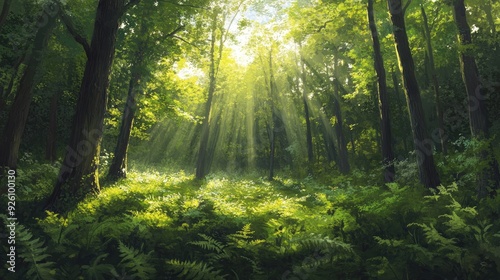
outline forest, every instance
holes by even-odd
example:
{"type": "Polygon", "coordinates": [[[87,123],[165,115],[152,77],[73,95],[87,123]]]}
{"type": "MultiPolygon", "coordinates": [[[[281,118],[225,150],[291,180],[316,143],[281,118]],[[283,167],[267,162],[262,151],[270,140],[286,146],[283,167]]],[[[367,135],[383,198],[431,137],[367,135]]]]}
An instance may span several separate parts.
{"type": "Polygon", "coordinates": [[[205,279],[300,279],[500,279],[500,169],[500,33],[500,1],[491,0],[0,0],[0,241],[1,255],[0,279],[12,280],[205,279]]]}

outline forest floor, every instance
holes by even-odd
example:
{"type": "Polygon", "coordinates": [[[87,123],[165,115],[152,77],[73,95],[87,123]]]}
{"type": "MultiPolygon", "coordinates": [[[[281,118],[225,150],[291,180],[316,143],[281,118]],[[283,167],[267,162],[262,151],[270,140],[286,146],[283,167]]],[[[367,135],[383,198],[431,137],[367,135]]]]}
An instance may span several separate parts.
{"type": "MultiPolygon", "coordinates": [[[[402,187],[395,183],[383,186],[355,185],[362,178],[344,177],[318,182],[311,177],[300,180],[278,177],[273,182],[257,176],[242,177],[218,174],[199,181],[184,172],[170,173],[131,171],[127,178],[114,183],[105,183],[100,194],[86,199],[64,214],[47,212],[43,216],[25,209],[19,231],[21,264],[28,268],[19,279],[109,279],[404,279],[443,279],[451,275],[467,276],[459,279],[480,279],[475,277],[496,275],[500,257],[499,235],[495,233],[498,227],[488,223],[488,216],[480,219],[481,211],[491,213],[499,208],[498,198],[482,210],[470,206],[456,195],[459,187],[455,184],[441,189],[439,194],[415,187],[402,187]]],[[[47,194],[35,195],[36,190],[23,190],[21,184],[20,195],[20,207],[28,207],[47,194]]],[[[43,177],[39,185],[43,191],[43,177]]]]}

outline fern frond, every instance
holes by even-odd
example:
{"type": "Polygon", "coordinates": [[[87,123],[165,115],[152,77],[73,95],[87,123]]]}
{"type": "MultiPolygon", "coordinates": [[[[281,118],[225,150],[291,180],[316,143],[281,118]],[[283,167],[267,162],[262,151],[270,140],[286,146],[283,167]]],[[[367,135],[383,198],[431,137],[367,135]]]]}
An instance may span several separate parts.
{"type": "Polygon", "coordinates": [[[172,267],[172,269],[178,278],[188,280],[224,280],[227,275],[221,275],[221,270],[216,270],[212,267],[204,262],[188,261],[180,261],[175,259],[166,262],[172,267]]]}
{"type": "Polygon", "coordinates": [[[300,247],[310,250],[319,250],[327,252],[335,252],[337,253],[341,252],[349,254],[353,253],[352,245],[344,242],[337,239],[331,239],[327,236],[324,237],[320,235],[312,234],[308,236],[299,240],[300,247]]]}
{"type": "Polygon", "coordinates": [[[205,240],[189,242],[189,244],[192,244],[200,247],[205,250],[212,251],[219,253],[223,252],[225,245],[211,237],[204,234],[197,234],[205,240]]]}
{"type": "Polygon", "coordinates": [[[17,238],[20,244],[20,252],[19,257],[29,264],[29,267],[26,271],[27,279],[37,279],[48,280],[53,279],[56,272],[54,265],[56,263],[48,261],[50,255],[46,253],[48,247],[44,247],[44,242],[40,240],[40,238],[33,239],[33,234],[26,228],[22,225],[17,225],[16,229],[17,233],[17,238]]]}
{"type": "Polygon", "coordinates": [[[120,265],[126,269],[130,274],[133,278],[144,279],[153,279],[156,272],[155,268],[152,265],[150,256],[152,251],[147,254],[142,253],[141,251],[134,248],[130,248],[128,247],[120,241],[119,244],[120,257],[122,258],[120,265]]]}
{"type": "Polygon", "coordinates": [[[109,279],[108,275],[114,276],[115,277],[119,277],[118,272],[117,274],[116,270],[113,265],[109,264],[100,264],[101,260],[106,258],[109,254],[104,254],[97,256],[95,260],[93,261],[91,265],[83,265],[82,268],[85,272],[86,276],[86,279],[94,280],[104,280],[109,279]]]}

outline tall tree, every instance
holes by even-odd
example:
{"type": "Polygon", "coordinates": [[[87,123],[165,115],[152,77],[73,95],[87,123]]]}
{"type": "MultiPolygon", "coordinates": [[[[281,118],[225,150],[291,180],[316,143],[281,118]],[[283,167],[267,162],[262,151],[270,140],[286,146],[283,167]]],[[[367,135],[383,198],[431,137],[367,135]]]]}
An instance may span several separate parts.
{"type": "Polygon", "coordinates": [[[208,150],[216,144],[209,145],[210,127],[212,104],[214,94],[216,90],[217,78],[222,57],[224,45],[229,36],[229,30],[234,22],[245,0],[232,3],[219,3],[214,6],[211,12],[209,61],[210,59],[209,74],[209,83],[207,97],[204,110],[204,117],[202,121],[200,143],[196,167],[196,179],[203,179],[209,170],[209,164],[211,151],[208,150]]]}
{"type": "Polygon", "coordinates": [[[447,153],[446,137],[445,135],[444,120],[441,97],[440,95],[439,82],[435,67],[434,54],[431,39],[431,34],[427,15],[425,9],[423,5],[421,5],[421,10],[423,21],[424,32],[426,44],[426,51],[428,59],[428,63],[431,81],[434,92],[436,111],[438,123],[440,143],[442,152],[445,154],[447,153]]]}
{"type": "Polygon", "coordinates": [[[165,12],[173,12],[162,5],[159,7],[142,7],[142,12],[139,17],[138,32],[130,33],[130,39],[134,44],[128,48],[134,49],[130,55],[130,77],[128,85],[127,98],[125,106],[123,111],[117,143],[115,147],[114,154],[108,173],[108,178],[114,179],[121,178],[125,178],[127,173],[127,153],[132,129],[137,110],[137,106],[136,95],[142,90],[142,86],[149,77],[147,64],[155,64],[167,50],[166,49],[171,46],[166,40],[182,29],[182,25],[172,30],[167,30],[177,23],[171,21],[169,22],[161,21],[160,18],[165,16],[165,12]],[[162,40],[161,47],[155,43],[162,40]],[[154,34],[161,34],[159,37],[154,34]]]}
{"type": "MultiPolygon", "coordinates": [[[[473,44],[471,36],[471,30],[467,20],[467,15],[464,0],[453,0],[453,6],[454,18],[456,26],[458,30],[458,39],[461,46],[460,51],[460,65],[463,81],[465,85],[468,101],[468,109],[470,128],[472,137],[481,140],[489,138],[489,123],[484,93],[482,88],[477,66],[473,53],[473,44]]],[[[499,186],[500,178],[498,164],[495,158],[489,158],[492,153],[491,145],[487,150],[482,151],[480,155],[481,159],[488,162],[488,167],[483,170],[479,176],[478,181],[478,197],[485,197],[488,193],[488,187],[494,187],[496,190],[499,186]]]]}
{"type": "Polygon", "coordinates": [[[0,166],[4,166],[13,169],[17,168],[17,164],[19,148],[26,123],[32,98],[33,89],[36,82],[36,75],[42,60],[44,51],[47,46],[49,39],[56,24],[56,17],[57,13],[53,13],[50,11],[56,11],[57,7],[53,2],[44,7],[38,26],[39,26],[34,39],[32,50],[19,84],[14,101],[10,109],[7,121],[4,129],[0,147],[0,166]]]}
{"type": "Polygon", "coordinates": [[[340,65],[339,61],[339,57],[337,47],[334,46],[333,61],[334,66],[333,73],[333,106],[335,117],[335,130],[337,138],[337,147],[339,159],[339,170],[344,174],[350,173],[350,166],[348,156],[347,144],[344,133],[343,128],[343,120],[341,108],[340,103],[341,100],[340,91],[342,87],[340,80],[339,69],[340,65]]]}
{"type": "Polygon", "coordinates": [[[387,92],[386,73],[382,56],[374,14],[373,7],[373,0],[368,0],[367,10],[368,16],[369,26],[371,33],[373,43],[374,57],[374,66],[377,74],[378,90],[378,106],[380,115],[381,137],[381,146],[384,169],[384,178],[385,182],[392,182],[394,179],[395,171],[393,162],[394,160],[394,156],[392,144],[392,138],[390,117],[389,102],[387,92]]]}
{"type": "Polygon", "coordinates": [[[310,171],[312,166],[313,160],[313,147],[312,138],[311,125],[307,93],[307,76],[304,59],[301,54],[301,69],[302,91],[302,100],[304,108],[304,115],[306,123],[306,139],[307,143],[308,161],[309,169],[310,171]]]}
{"type": "Polygon", "coordinates": [[[441,184],[438,173],[436,169],[432,152],[432,142],[429,137],[425,122],[425,118],[421,100],[420,92],[415,73],[415,68],[406,30],[404,15],[407,6],[403,6],[401,0],[387,0],[388,7],[393,28],[393,34],[400,67],[403,77],[403,84],[406,95],[407,103],[411,124],[415,150],[418,160],[419,177],[421,182],[425,187],[434,188],[441,184]]]}
{"type": "Polygon", "coordinates": [[[69,144],[53,191],[47,202],[46,207],[56,207],[61,195],[78,199],[89,193],[97,193],[100,189],[98,171],[101,137],[102,139],[104,114],[106,110],[110,71],[114,56],[116,37],[121,17],[128,9],[137,4],[140,0],[100,0],[97,7],[91,43],[86,51],[88,56],[80,89],[69,144]]]}

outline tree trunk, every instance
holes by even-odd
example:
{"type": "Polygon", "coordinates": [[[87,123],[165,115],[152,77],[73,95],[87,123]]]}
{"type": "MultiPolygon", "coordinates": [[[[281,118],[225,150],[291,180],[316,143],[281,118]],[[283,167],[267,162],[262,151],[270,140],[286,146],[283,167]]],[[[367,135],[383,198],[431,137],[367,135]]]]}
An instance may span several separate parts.
{"type": "Polygon", "coordinates": [[[81,199],[89,193],[98,193],[100,190],[98,172],[100,149],[100,144],[103,132],[103,123],[107,102],[107,91],[109,84],[109,77],[114,55],[116,37],[119,25],[119,20],[125,9],[125,0],[100,0],[97,9],[89,55],[86,65],[78,98],[70,141],[53,191],[45,207],[57,208],[56,204],[61,196],[75,200],[81,199]]]}
{"type": "Polygon", "coordinates": [[[423,5],[421,5],[421,10],[423,19],[424,31],[425,38],[428,58],[428,63],[430,75],[431,80],[435,95],[436,111],[438,122],[439,134],[441,147],[443,154],[447,154],[447,149],[445,132],[444,123],[444,119],[442,107],[442,102],[440,97],[438,76],[435,69],[435,65],[431,40],[431,36],[426,13],[423,5]]]}
{"type": "Polygon", "coordinates": [[[338,56],[336,52],[334,54],[334,100],[333,104],[335,117],[336,117],[335,130],[337,138],[337,142],[338,146],[337,148],[339,155],[339,169],[341,173],[346,174],[350,172],[350,167],[348,159],[347,142],[346,144],[345,136],[343,130],[343,121],[340,103],[340,84],[338,72],[339,63],[338,62],[338,56]]]}
{"type": "Polygon", "coordinates": [[[210,119],[211,113],[212,101],[216,86],[216,75],[215,46],[217,23],[217,14],[214,14],[212,21],[210,57],[209,84],[208,95],[207,100],[205,106],[205,114],[204,118],[202,122],[202,131],[200,140],[200,144],[197,162],[196,173],[196,179],[203,179],[208,172],[207,168],[208,154],[207,150],[208,146],[210,131],[210,119]]]}
{"type": "MultiPolygon", "coordinates": [[[[463,81],[464,82],[468,98],[468,107],[470,126],[472,137],[481,140],[489,138],[489,125],[485,101],[487,98],[482,92],[478,69],[471,48],[473,46],[471,36],[471,31],[467,21],[464,0],[455,0],[453,4],[455,23],[458,29],[459,34],[458,38],[461,46],[460,50],[460,63],[463,81]]],[[[497,159],[489,159],[489,154],[493,155],[491,146],[486,150],[481,152],[480,157],[483,160],[489,162],[489,166],[479,175],[478,182],[478,197],[485,197],[488,193],[488,187],[498,188],[499,184],[499,175],[497,159]]]]}
{"type": "Polygon", "coordinates": [[[368,13],[369,25],[373,42],[374,58],[374,66],[377,74],[378,86],[378,106],[380,115],[381,133],[381,146],[384,169],[384,178],[385,182],[393,182],[395,174],[394,163],[394,157],[392,145],[392,137],[390,119],[390,114],[389,103],[387,93],[386,74],[382,57],[378,35],[373,10],[373,0],[368,0],[368,13]]]}
{"type": "Polygon", "coordinates": [[[114,156],[108,172],[108,178],[115,180],[119,178],[126,178],[127,170],[127,153],[130,136],[137,107],[135,96],[137,91],[136,85],[137,86],[139,79],[139,73],[132,73],[129,83],[127,99],[122,117],[120,129],[116,147],[115,146],[114,156]]]}
{"type": "Polygon", "coordinates": [[[49,113],[49,125],[47,137],[46,149],[45,154],[45,158],[52,163],[57,159],[57,114],[58,100],[61,93],[55,93],[51,98],[49,113]]]}
{"type": "MultiPolygon", "coordinates": [[[[401,96],[399,90],[399,83],[396,72],[395,73],[394,66],[393,65],[391,76],[392,74],[392,77],[393,85],[397,101],[397,106],[399,109],[399,114],[400,116],[404,116],[404,106],[405,106],[404,102],[401,98],[401,96]]],[[[409,150],[408,145],[406,139],[406,137],[402,137],[401,139],[403,146],[404,154],[407,154],[409,150]]]]}
{"type": "Polygon", "coordinates": [[[432,152],[432,140],[429,138],[425,123],[425,118],[421,101],[420,92],[415,73],[413,58],[411,52],[406,31],[403,9],[401,0],[388,0],[388,7],[393,27],[394,38],[399,62],[403,76],[403,83],[406,95],[413,136],[415,150],[418,160],[419,177],[422,184],[428,188],[434,188],[440,185],[440,180],[435,165],[432,152]]]}
{"type": "Polygon", "coordinates": [[[10,7],[12,0],[4,0],[4,1],[1,13],[0,14],[0,28],[3,26],[6,20],[9,13],[10,7]]]}
{"type": "Polygon", "coordinates": [[[490,30],[490,32],[494,38],[496,37],[496,33],[495,18],[494,18],[492,13],[493,9],[492,4],[492,0],[484,0],[482,7],[483,7],[483,10],[486,16],[486,19],[488,23],[490,30]]]}
{"type": "Polygon", "coordinates": [[[273,63],[272,58],[272,48],[269,54],[269,67],[270,71],[269,76],[270,74],[269,85],[269,93],[271,112],[271,125],[269,133],[270,145],[269,175],[268,178],[269,180],[273,180],[274,176],[275,154],[276,139],[277,121],[277,116],[274,101],[275,96],[276,86],[274,79],[273,63]]]}
{"type": "Polygon", "coordinates": [[[4,130],[2,144],[0,147],[0,166],[7,166],[12,169],[16,169],[20,144],[28,116],[37,72],[40,64],[42,60],[43,54],[56,22],[55,17],[48,14],[44,11],[42,17],[47,19],[46,24],[40,27],[36,33],[33,45],[33,49],[20,82],[14,101],[10,109],[7,121],[4,130]]]}
{"type": "Polygon", "coordinates": [[[309,169],[311,169],[311,166],[313,162],[314,157],[313,156],[313,151],[312,136],[310,120],[309,111],[307,100],[307,89],[306,78],[305,65],[303,58],[301,64],[302,70],[301,77],[303,89],[302,90],[302,98],[304,107],[306,126],[306,135],[307,143],[308,159],[309,169]]]}

